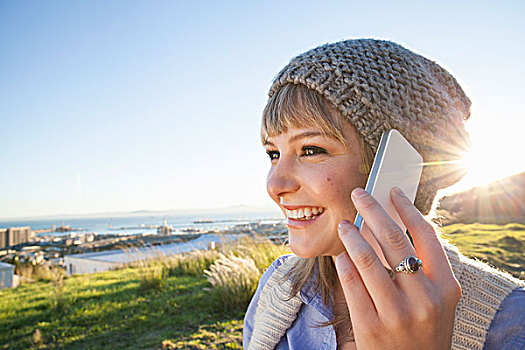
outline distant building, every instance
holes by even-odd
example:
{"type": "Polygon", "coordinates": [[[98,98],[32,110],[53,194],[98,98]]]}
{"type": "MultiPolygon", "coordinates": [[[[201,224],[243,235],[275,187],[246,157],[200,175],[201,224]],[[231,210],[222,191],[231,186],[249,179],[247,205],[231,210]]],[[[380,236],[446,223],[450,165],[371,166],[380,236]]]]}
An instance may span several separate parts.
{"type": "Polygon", "coordinates": [[[163,221],[163,225],[159,226],[157,229],[157,233],[160,234],[164,235],[168,235],[172,233],[172,227],[168,226],[167,223],[166,219],[164,217],[163,221]]]}
{"type": "Polygon", "coordinates": [[[0,228],[0,249],[8,248],[7,247],[7,239],[8,235],[7,230],[6,228],[0,228]]]}
{"type": "Polygon", "coordinates": [[[29,226],[24,227],[18,227],[4,228],[0,228],[0,249],[2,249],[26,243],[34,239],[34,234],[31,230],[29,226]]]}
{"type": "Polygon", "coordinates": [[[135,262],[177,254],[196,250],[213,249],[219,244],[230,242],[235,240],[242,235],[225,234],[205,234],[193,240],[182,243],[175,243],[166,245],[143,247],[127,250],[116,250],[69,255],[64,257],[64,263],[66,267],[67,275],[100,272],[114,269],[121,266],[135,262]]]}
{"type": "Polygon", "coordinates": [[[0,262],[0,289],[13,287],[14,273],[14,266],[9,264],[3,263],[0,262]]]}

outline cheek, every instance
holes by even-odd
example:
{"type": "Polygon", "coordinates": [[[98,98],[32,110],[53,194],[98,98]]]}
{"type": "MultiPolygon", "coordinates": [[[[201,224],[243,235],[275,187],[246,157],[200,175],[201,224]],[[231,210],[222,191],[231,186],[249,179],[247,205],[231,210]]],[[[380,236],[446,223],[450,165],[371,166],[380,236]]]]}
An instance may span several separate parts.
{"type": "Polygon", "coordinates": [[[346,210],[349,205],[351,205],[351,192],[355,187],[344,181],[340,181],[334,185],[334,201],[338,204],[342,206],[341,210],[346,210]]]}
{"type": "Polygon", "coordinates": [[[349,204],[350,194],[352,189],[347,179],[340,175],[334,172],[329,173],[325,172],[324,173],[312,176],[309,179],[309,187],[319,201],[319,204],[325,206],[330,207],[335,211],[340,205],[345,207],[349,204]]]}
{"type": "Polygon", "coordinates": [[[355,187],[352,182],[342,176],[326,176],[325,187],[330,189],[330,193],[331,193],[336,197],[348,197],[350,194],[352,189],[355,187]]]}
{"type": "Polygon", "coordinates": [[[356,173],[353,169],[346,169],[338,173],[334,173],[324,176],[323,181],[323,197],[333,203],[341,204],[345,206],[351,205],[351,198],[350,198],[352,190],[358,187],[363,187],[366,182],[366,178],[361,174],[356,173]]]}

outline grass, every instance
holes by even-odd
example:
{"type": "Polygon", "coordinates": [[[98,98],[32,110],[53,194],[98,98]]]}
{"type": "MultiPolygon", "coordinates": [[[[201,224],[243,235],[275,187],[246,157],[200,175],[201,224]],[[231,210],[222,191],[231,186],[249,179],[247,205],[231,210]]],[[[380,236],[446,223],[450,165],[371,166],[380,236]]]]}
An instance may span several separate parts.
{"type": "Polygon", "coordinates": [[[179,339],[173,340],[165,339],[162,344],[164,348],[169,349],[242,349],[242,320],[229,320],[209,325],[205,325],[198,327],[198,330],[179,339]]]}
{"type": "MultiPolygon", "coordinates": [[[[247,300],[233,297],[238,294],[223,292],[234,289],[236,285],[213,288],[209,278],[234,262],[251,259],[254,265],[246,270],[251,275],[259,275],[272,260],[286,251],[283,247],[264,243],[259,245],[249,241],[243,241],[236,245],[222,247],[220,251],[198,252],[175,257],[167,257],[150,264],[139,264],[124,269],[93,274],[46,278],[32,283],[24,283],[18,289],[0,290],[0,349],[240,349],[242,341],[242,321],[247,300]],[[217,262],[219,257],[228,258],[226,262],[217,262]],[[228,303],[237,303],[239,307],[233,308],[228,303]]],[[[481,259],[521,277],[525,263],[522,251],[525,244],[525,225],[514,224],[504,225],[459,225],[444,226],[444,236],[457,245],[463,253],[481,259]]],[[[246,283],[247,288],[252,294],[254,285],[246,283]]]]}
{"type": "Polygon", "coordinates": [[[217,302],[210,297],[206,289],[209,285],[205,277],[182,276],[166,278],[165,288],[161,291],[155,290],[143,291],[134,269],[127,269],[88,275],[75,275],[64,280],[63,291],[63,305],[59,310],[53,297],[54,285],[48,282],[38,282],[22,285],[17,290],[0,290],[0,344],[2,349],[53,349],[57,348],[80,349],[92,348],[103,349],[154,349],[161,347],[163,339],[178,339],[215,325],[225,319],[241,321],[243,314],[224,312],[217,302]],[[39,345],[32,341],[38,329],[39,345]]]}
{"type": "Polygon", "coordinates": [[[507,271],[519,278],[525,279],[525,225],[515,223],[504,225],[496,225],[475,223],[473,224],[456,224],[443,227],[444,234],[442,236],[457,246],[461,252],[467,256],[477,258],[494,266],[507,271]]]}
{"type": "Polygon", "coordinates": [[[21,282],[31,282],[35,280],[52,281],[57,280],[62,274],[62,278],[66,273],[61,269],[50,268],[49,266],[41,265],[37,264],[33,265],[31,262],[27,262],[23,264],[17,264],[16,271],[17,275],[21,276],[21,282]]]}
{"type": "Polygon", "coordinates": [[[255,291],[261,272],[256,266],[254,260],[248,257],[241,257],[230,254],[229,256],[222,255],[210,266],[209,270],[204,271],[208,281],[211,284],[214,295],[219,298],[226,309],[242,311],[246,309],[255,291]]]}
{"type": "MultiPolygon", "coordinates": [[[[251,240],[243,240],[235,245],[221,247],[222,252],[214,251],[195,252],[173,257],[164,257],[152,262],[138,261],[132,266],[120,270],[66,277],[59,275],[50,277],[46,275],[32,283],[23,283],[18,289],[0,290],[0,349],[164,349],[239,349],[242,342],[242,319],[250,297],[232,298],[235,294],[225,292],[224,285],[214,288],[204,274],[204,270],[217,271],[213,267],[218,258],[227,256],[240,263],[251,258],[252,264],[251,269],[244,270],[249,274],[256,274],[250,284],[244,284],[242,288],[248,288],[251,295],[261,272],[254,262],[256,260],[261,267],[287,251],[283,247],[266,242],[259,244],[251,240]],[[246,257],[253,253],[254,257],[246,257]]],[[[237,277],[247,275],[237,273],[237,277]]],[[[229,287],[238,287],[234,283],[229,287]]]]}
{"type": "Polygon", "coordinates": [[[189,275],[192,276],[202,276],[204,270],[208,269],[213,263],[213,262],[219,258],[220,253],[215,250],[208,250],[206,251],[195,251],[190,253],[174,256],[166,259],[166,264],[168,271],[168,275],[173,276],[189,275]]]}

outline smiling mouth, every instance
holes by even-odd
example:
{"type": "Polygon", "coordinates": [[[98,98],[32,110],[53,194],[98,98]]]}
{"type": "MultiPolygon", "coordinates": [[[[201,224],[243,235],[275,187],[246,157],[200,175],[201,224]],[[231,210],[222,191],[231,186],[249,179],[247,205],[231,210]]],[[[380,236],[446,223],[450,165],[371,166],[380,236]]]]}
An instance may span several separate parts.
{"type": "Polygon", "coordinates": [[[291,210],[285,209],[286,215],[288,219],[296,220],[301,221],[306,221],[314,219],[319,216],[324,212],[324,208],[320,207],[305,207],[299,209],[291,210]]]}

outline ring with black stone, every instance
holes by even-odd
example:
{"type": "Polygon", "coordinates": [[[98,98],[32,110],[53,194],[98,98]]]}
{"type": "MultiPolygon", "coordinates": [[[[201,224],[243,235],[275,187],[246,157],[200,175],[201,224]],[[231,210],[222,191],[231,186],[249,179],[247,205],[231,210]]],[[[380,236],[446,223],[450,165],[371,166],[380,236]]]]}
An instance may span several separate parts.
{"type": "Polygon", "coordinates": [[[413,256],[409,256],[402,260],[399,265],[394,268],[395,272],[412,273],[414,273],[418,271],[422,266],[422,261],[418,258],[413,256]]]}

